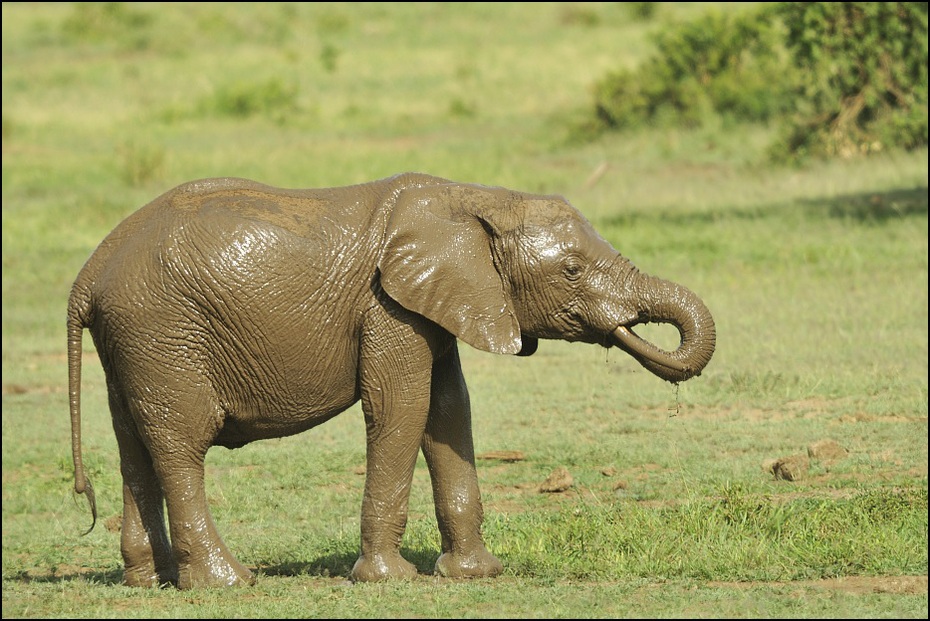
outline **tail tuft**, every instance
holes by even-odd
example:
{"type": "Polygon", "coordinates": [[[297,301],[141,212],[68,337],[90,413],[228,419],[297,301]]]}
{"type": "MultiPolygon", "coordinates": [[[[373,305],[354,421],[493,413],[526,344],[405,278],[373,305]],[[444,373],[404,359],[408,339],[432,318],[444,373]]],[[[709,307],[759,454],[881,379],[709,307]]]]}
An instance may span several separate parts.
{"type": "Polygon", "coordinates": [[[92,522],[90,526],[81,536],[85,536],[91,532],[94,528],[97,520],[97,509],[94,489],[90,479],[85,476],[79,482],[76,478],[74,489],[76,493],[86,495],[92,514],[92,522]]]}

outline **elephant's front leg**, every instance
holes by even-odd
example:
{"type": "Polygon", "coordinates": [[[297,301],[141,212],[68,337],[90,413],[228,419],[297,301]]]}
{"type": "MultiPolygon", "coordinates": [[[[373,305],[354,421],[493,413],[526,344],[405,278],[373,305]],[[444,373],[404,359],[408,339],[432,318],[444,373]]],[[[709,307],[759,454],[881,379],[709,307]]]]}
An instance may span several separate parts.
{"type": "Polygon", "coordinates": [[[437,361],[433,368],[430,411],[422,446],[430,472],[437,518],[442,540],[442,553],[435,566],[436,573],[449,577],[487,577],[499,575],[503,569],[501,562],[486,549],[481,532],[483,512],[476,472],[471,425],[470,403],[457,348],[454,344],[448,354],[437,361]]]}
{"type": "Polygon", "coordinates": [[[410,347],[410,340],[419,341],[418,335],[410,333],[400,344],[390,348],[363,348],[361,371],[361,394],[366,423],[367,449],[367,466],[365,487],[361,513],[361,553],[350,574],[353,581],[377,581],[389,579],[410,579],[417,575],[417,568],[400,555],[400,544],[406,526],[409,496],[413,473],[425,427],[429,408],[429,390],[432,359],[428,348],[421,341],[419,347],[410,347]]]}

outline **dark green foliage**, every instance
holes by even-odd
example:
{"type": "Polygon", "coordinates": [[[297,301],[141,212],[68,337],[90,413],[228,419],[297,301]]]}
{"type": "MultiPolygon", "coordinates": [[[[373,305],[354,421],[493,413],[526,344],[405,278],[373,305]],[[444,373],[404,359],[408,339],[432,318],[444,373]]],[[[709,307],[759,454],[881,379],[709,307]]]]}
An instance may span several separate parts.
{"type": "Polygon", "coordinates": [[[893,147],[916,148],[928,143],[927,105],[928,5],[924,2],[887,3],[883,2],[788,2],[779,4],[777,11],[787,28],[786,42],[796,66],[802,68],[798,112],[791,120],[781,148],[792,154],[838,155],[846,157],[893,147]]]}
{"type": "Polygon", "coordinates": [[[333,45],[328,43],[324,44],[320,52],[319,57],[321,63],[327,73],[333,73],[337,70],[337,65],[340,54],[340,50],[333,45]]]}
{"type": "Polygon", "coordinates": [[[213,115],[243,118],[260,115],[280,121],[298,109],[298,89],[294,83],[276,78],[256,82],[246,81],[238,81],[218,87],[209,99],[203,102],[201,108],[204,113],[213,115]]]}
{"type": "Polygon", "coordinates": [[[922,517],[924,521],[923,531],[926,531],[928,493],[927,489],[914,487],[899,489],[880,488],[857,496],[853,501],[861,513],[866,516],[868,521],[875,523],[892,522],[905,519],[911,514],[922,517]]]}
{"type": "Polygon", "coordinates": [[[792,75],[785,71],[785,58],[779,44],[780,33],[766,10],[748,13],[718,12],[708,13],[697,19],[659,31],[655,38],[657,54],[636,71],[624,70],[609,76],[596,85],[596,113],[602,123],[611,128],[625,128],[648,124],[683,126],[698,126],[712,113],[753,121],[765,120],[789,110],[792,75]]]}
{"type": "Polygon", "coordinates": [[[624,2],[623,5],[633,16],[644,21],[647,21],[655,17],[658,8],[660,3],[654,2],[624,2]]]}
{"type": "Polygon", "coordinates": [[[789,2],[772,3],[748,12],[708,13],[695,20],[659,31],[655,38],[657,54],[636,70],[622,70],[608,76],[595,85],[595,112],[600,128],[623,129],[646,125],[696,127],[716,116],[751,122],[777,122],[783,128],[770,153],[778,159],[794,159],[809,155],[846,157],[893,148],[914,149],[928,144],[927,101],[928,3],[888,3],[854,2],[832,3],[789,2]]]}

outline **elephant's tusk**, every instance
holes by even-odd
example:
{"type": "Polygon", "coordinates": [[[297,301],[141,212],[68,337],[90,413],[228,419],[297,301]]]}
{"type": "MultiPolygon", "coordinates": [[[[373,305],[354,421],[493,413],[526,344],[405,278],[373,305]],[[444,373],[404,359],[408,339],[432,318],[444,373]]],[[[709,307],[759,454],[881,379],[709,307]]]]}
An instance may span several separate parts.
{"type": "Polygon", "coordinates": [[[686,373],[690,371],[690,367],[675,359],[667,352],[646,341],[624,326],[618,326],[613,333],[620,347],[635,357],[642,358],[675,371],[686,373]]]}

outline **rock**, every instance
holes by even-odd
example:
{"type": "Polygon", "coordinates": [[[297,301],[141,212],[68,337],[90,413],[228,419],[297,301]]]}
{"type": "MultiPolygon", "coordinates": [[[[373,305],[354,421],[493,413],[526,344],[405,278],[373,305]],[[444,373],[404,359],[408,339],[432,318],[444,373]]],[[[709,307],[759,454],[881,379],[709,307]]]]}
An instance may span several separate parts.
{"type": "Polygon", "coordinates": [[[809,469],[809,458],[804,455],[795,455],[779,458],[772,467],[772,471],[776,479],[791,481],[796,481],[802,479],[807,473],[809,469]]]}
{"type": "Polygon", "coordinates": [[[807,450],[808,456],[812,459],[816,459],[824,461],[834,461],[844,459],[848,454],[847,450],[834,440],[825,439],[815,442],[808,446],[807,450]]]}
{"type": "Polygon", "coordinates": [[[541,483],[538,489],[540,493],[552,493],[565,491],[573,485],[573,478],[565,467],[559,467],[552,471],[545,481],[541,483]]]}

